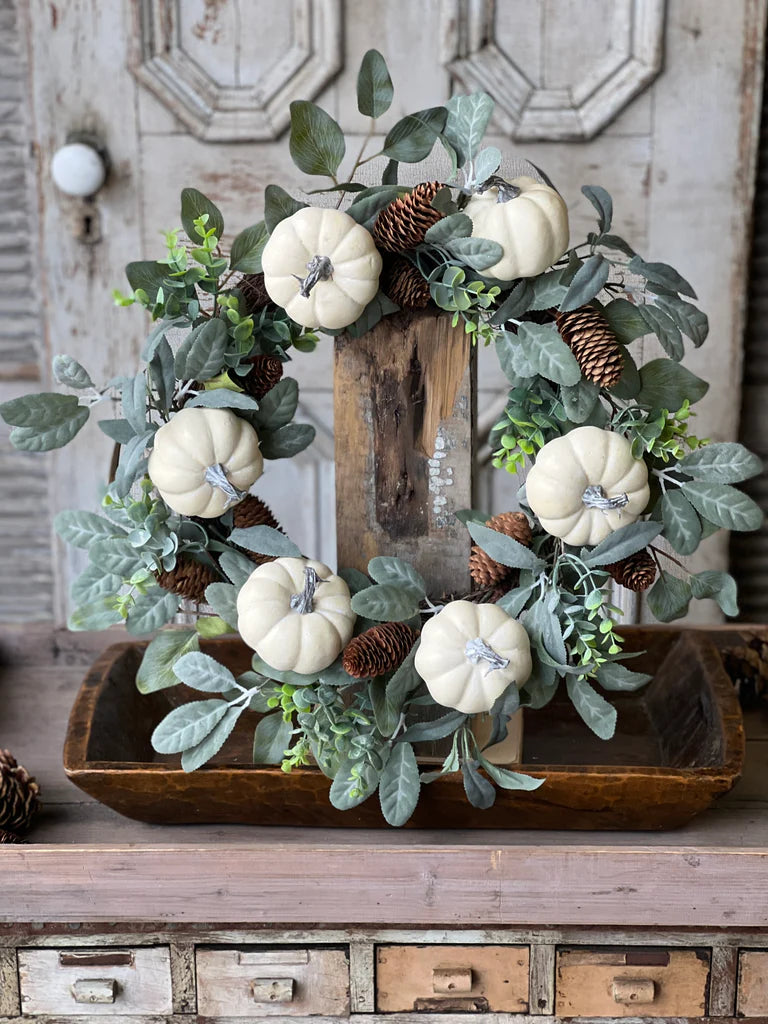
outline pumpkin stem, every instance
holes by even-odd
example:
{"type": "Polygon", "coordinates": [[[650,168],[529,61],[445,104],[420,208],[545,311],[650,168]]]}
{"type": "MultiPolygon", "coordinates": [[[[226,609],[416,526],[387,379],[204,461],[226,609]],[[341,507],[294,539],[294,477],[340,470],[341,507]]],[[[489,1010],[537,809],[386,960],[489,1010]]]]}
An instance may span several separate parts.
{"type": "Polygon", "coordinates": [[[503,178],[497,175],[492,175],[477,186],[475,192],[481,194],[493,187],[497,187],[497,192],[496,203],[505,203],[517,197],[521,194],[521,189],[517,186],[510,183],[503,178]]]}
{"type": "Polygon", "coordinates": [[[509,663],[509,659],[500,655],[481,638],[477,638],[467,641],[465,648],[465,657],[473,664],[478,665],[482,661],[488,662],[489,667],[484,675],[487,675],[493,671],[507,667],[509,663]]]}
{"type": "Polygon", "coordinates": [[[241,491],[234,486],[227,477],[225,469],[221,463],[217,463],[207,467],[204,475],[206,482],[222,491],[226,495],[227,499],[225,506],[225,511],[233,505],[238,503],[244,499],[247,495],[247,491],[241,491]]]}
{"type": "Polygon", "coordinates": [[[304,585],[303,590],[299,593],[294,593],[290,599],[290,608],[300,614],[307,614],[313,611],[313,600],[317,587],[324,581],[320,579],[317,573],[313,568],[306,566],[304,569],[304,585]]]}
{"type": "Polygon", "coordinates": [[[333,265],[329,257],[316,255],[312,259],[307,265],[308,273],[304,279],[296,277],[300,282],[300,296],[308,298],[313,287],[320,281],[328,280],[333,274],[333,265]]]}
{"type": "Polygon", "coordinates": [[[590,485],[584,492],[582,498],[583,505],[587,508],[599,509],[604,512],[611,510],[621,509],[628,504],[629,499],[626,493],[611,497],[607,497],[603,488],[599,485],[590,485]]]}

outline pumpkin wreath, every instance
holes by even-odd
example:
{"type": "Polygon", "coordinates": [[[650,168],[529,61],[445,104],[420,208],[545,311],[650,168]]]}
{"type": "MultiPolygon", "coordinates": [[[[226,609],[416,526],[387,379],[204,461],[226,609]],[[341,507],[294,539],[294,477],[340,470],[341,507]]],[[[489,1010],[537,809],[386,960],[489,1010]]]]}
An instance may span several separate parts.
{"type": "MultiPolygon", "coordinates": [[[[217,206],[193,187],[181,191],[181,230],[167,232],[164,257],[127,265],[130,294],[114,293],[117,304],[146,309],[152,321],[139,368],[102,385],[69,355],[54,357],[53,377],[70,390],[18,397],[0,406],[17,449],[42,452],[72,442],[98,404],[119,397],[122,414],[97,424],[121,448],[117,470],[102,499],[102,512],[64,511],[54,525],[66,542],[88,550],[89,564],[73,585],[72,630],[99,629],[122,623],[137,637],[159,630],[146,649],[136,682],[143,693],[183,683],[210,696],[175,707],[152,734],[153,747],[193,771],[217,754],[242,714],[255,713],[253,761],[293,767],[315,764],[332,779],[329,798],[337,808],[352,808],[378,791],[385,820],[400,826],[414,813],[421,787],[448,772],[462,771],[467,797],[480,808],[494,803],[495,788],[536,789],[543,781],[492,763],[485,751],[501,740],[518,708],[543,709],[563,682],[580,717],[603,739],[613,735],[617,713],[603,693],[638,689],[650,679],[625,665],[611,589],[615,582],[645,594],[649,610],[664,623],[685,614],[692,598],[713,598],[727,615],[737,614],[735,582],[723,571],[688,572],[680,561],[717,529],[755,530],[763,520],[759,507],[734,486],[762,469],[758,459],[738,443],[710,443],[690,433],[690,417],[708,385],[682,365],[687,343],[702,345],[709,329],[690,284],[666,262],[648,262],[612,229],[612,198],[598,185],[581,189],[597,214],[597,229],[572,244],[565,200],[540,171],[505,178],[500,150],[482,144],[494,101],[481,91],[405,117],[383,139],[370,131],[346,181],[337,178],[347,145],[339,124],[312,102],[291,104],[290,153],[301,172],[328,178],[331,184],[297,199],[276,183],[265,190],[264,219],[236,235],[228,254],[222,250],[223,216],[217,206]],[[295,353],[312,352],[322,333],[362,335],[400,306],[436,305],[479,344],[493,345],[510,390],[505,412],[489,433],[495,468],[528,475],[516,513],[469,510],[461,516],[473,540],[472,570],[478,591],[441,603],[410,563],[384,555],[372,559],[366,572],[332,568],[305,556],[251,491],[275,460],[294,456],[313,441],[313,427],[295,422],[299,385],[283,372],[295,353]],[[199,649],[200,639],[237,632],[254,651],[251,670],[238,677],[199,649]],[[437,144],[448,155],[446,181],[398,184],[401,165],[421,163],[437,144]],[[448,753],[437,771],[421,772],[413,744],[442,740],[448,753]],[[666,354],[637,367],[632,345],[654,334],[666,354]],[[198,598],[196,625],[169,628],[190,594],[198,598]],[[376,157],[382,166],[381,184],[365,186],[354,175],[376,157]],[[483,712],[492,723],[481,746],[470,719],[483,712]]],[[[370,120],[386,114],[394,93],[384,58],[374,49],[365,55],[358,80],[358,108],[370,120]]]]}

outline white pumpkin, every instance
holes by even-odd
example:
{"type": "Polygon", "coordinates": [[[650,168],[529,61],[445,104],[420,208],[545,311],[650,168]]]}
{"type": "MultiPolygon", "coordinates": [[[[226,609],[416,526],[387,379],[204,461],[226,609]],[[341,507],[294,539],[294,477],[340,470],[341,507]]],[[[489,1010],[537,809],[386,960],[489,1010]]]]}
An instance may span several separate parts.
{"type": "Polygon", "coordinates": [[[549,442],[541,449],[527,477],[525,486],[527,501],[545,531],[571,545],[596,545],[618,528],[635,522],[645,509],[649,499],[648,472],[645,461],[633,458],[630,442],[623,435],[593,426],[581,426],[549,442]]]}
{"type": "Polygon", "coordinates": [[[382,260],[370,233],[345,212],[334,209],[307,207],[278,223],[267,241],[262,257],[265,287],[271,299],[285,310],[291,318],[306,328],[340,329],[354,323],[378,291],[382,260]]]}
{"type": "Polygon", "coordinates": [[[181,410],[157,431],[148,464],[148,473],[154,485],[167,505],[179,514],[204,518],[216,518],[243,499],[251,486],[262,474],[263,462],[257,433],[247,421],[228,410],[197,407],[181,410]]]}
{"type": "Polygon", "coordinates": [[[483,272],[502,281],[537,276],[562,256],[569,246],[569,224],[566,204],[556,190],[530,177],[522,176],[511,180],[508,184],[516,196],[505,199],[506,190],[493,186],[471,198],[463,211],[473,222],[473,236],[484,238],[497,242],[502,246],[503,254],[501,260],[483,272]]]}
{"type": "Polygon", "coordinates": [[[415,667],[437,704],[470,714],[490,711],[498,697],[514,682],[519,688],[528,680],[532,669],[529,638],[523,626],[495,604],[480,604],[459,600],[448,604],[424,625],[415,659],[415,667]]]}
{"type": "Polygon", "coordinates": [[[322,671],[334,662],[352,635],[356,618],[351,606],[350,592],[346,582],[323,563],[302,558],[282,557],[256,568],[240,591],[237,599],[238,629],[244,641],[271,667],[280,671],[292,671],[307,675],[322,671]]]}

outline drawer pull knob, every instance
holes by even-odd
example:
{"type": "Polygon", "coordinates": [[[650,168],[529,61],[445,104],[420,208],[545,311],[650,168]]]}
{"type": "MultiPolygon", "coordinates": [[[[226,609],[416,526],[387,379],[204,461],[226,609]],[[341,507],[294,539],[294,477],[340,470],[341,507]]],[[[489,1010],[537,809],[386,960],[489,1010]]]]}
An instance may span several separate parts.
{"type": "Polygon", "coordinates": [[[466,994],[471,992],[473,985],[473,973],[471,967],[435,967],[432,972],[433,992],[438,995],[466,994]]]}
{"type": "Polygon", "coordinates": [[[251,989],[254,1001],[258,1003],[287,1003],[292,1001],[294,997],[294,979],[290,978],[270,979],[255,979],[251,984],[251,989]]]}
{"type": "Polygon", "coordinates": [[[614,978],[612,986],[613,999],[616,1003],[624,1005],[639,1005],[653,1003],[656,995],[656,989],[655,982],[651,979],[636,979],[614,978]]]}
{"type": "Polygon", "coordinates": [[[71,992],[75,1002],[82,1004],[111,1004],[115,1002],[118,992],[118,987],[116,979],[106,979],[90,978],[88,979],[80,979],[74,982],[71,987],[71,992]]]}

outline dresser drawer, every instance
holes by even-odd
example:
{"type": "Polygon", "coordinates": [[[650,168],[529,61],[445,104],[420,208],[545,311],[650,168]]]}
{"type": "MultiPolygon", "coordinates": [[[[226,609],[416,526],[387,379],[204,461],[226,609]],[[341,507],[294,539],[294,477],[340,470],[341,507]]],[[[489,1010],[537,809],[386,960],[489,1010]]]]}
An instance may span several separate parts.
{"type": "Polygon", "coordinates": [[[737,999],[737,1015],[747,1017],[768,1017],[768,952],[762,951],[741,951],[739,959],[738,994],[737,999]]]}
{"type": "Polygon", "coordinates": [[[710,968],[709,951],[650,949],[629,949],[561,949],[557,954],[556,995],[556,1014],[561,1016],[652,1017],[676,1016],[694,1017],[705,1016],[710,968]]]}
{"type": "Polygon", "coordinates": [[[18,962],[22,1013],[26,1015],[127,1015],[170,1014],[172,1010],[172,993],[169,951],[167,947],[127,949],[18,949],[18,962]]]}
{"type": "Polygon", "coordinates": [[[198,1015],[212,1017],[310,1016],[315,1015],[344,1017],[349,1015],[350,1009],[348,956],[345,951],[338,949],[310,949],[302,948],[268,949],[243,947],[239,948],[198,948],[196,952],[198,1002],[198,1015]]]}
{"type": "Polygon", "coordinates": [[[507,946],[412,945],[408,946],[381,946],[376,951],[376,1007],[379,1012],[403,1012],[446,1013],[484,1012],[524,1013],[528,1011],[529,989],[529,949],[522,946],[507,946]]]}

